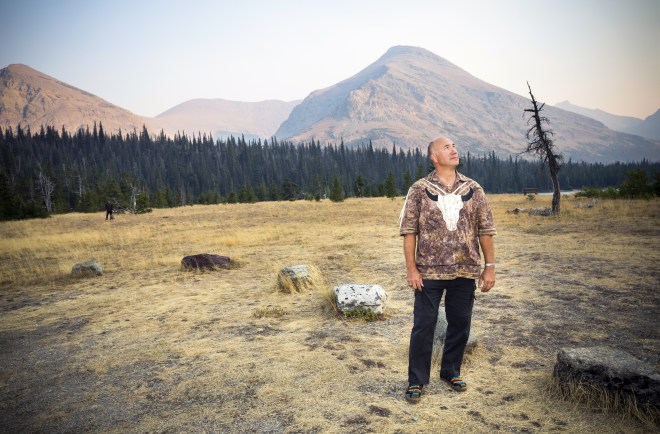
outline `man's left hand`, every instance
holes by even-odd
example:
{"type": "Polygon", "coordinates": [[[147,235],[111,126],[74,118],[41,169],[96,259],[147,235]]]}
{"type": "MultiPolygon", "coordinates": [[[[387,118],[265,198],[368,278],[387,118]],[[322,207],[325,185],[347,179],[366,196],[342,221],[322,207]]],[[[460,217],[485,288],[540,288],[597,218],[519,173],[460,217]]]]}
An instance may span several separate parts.
{"type": "Polygon", "coordinates": [[[494,267],[485,267],[482,273],[479,278],[478,282],[478,286],[481,288],[481,292],[487,292],[492,289],[495,284],[495,272],[494,267]]]}

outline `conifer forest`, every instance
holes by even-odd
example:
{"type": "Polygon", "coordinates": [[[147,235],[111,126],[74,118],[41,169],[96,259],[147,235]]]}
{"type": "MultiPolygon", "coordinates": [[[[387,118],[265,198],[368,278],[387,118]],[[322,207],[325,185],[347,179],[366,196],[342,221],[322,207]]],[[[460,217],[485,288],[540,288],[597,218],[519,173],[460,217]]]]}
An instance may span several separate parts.
{"type": "MultiPolygon", "coordinates": [[[[295,143],[275,139],[246,141],[242,136],[215,140],[208,134],[166,136],[162,133],[153,136],[147,130],[106,134],[101,124],[73,132],[46,126],[35,132],[20,127],[0,129],[0,220],[48,216],[52,213],[101,211],[108,200],[118,208],[139,212],[154,208],[200,204],[331,198],[336,201],[349,197],[390,196],[404,195],[412,183],[432,170],[426,157],[426,150],[400,150],[395,143],[390,149],[375,148],[368,142],[350,149],[343,144],[295,143]]],[[[459,171],[480,183],[488,193],[521,193],[523,188],[536,188],[540,191],[553,191],[550,176],[541,171],[539,161],[513,156],[502,158],[494,154],[474,155],[462,153],[459,171]]],[[[660,163],[641,162],[605,164],[569,161],[560,168],[559,181],[562,190],[616,187],[632,172],[644,172],[651,178],[660,172],[660,163]]]]}

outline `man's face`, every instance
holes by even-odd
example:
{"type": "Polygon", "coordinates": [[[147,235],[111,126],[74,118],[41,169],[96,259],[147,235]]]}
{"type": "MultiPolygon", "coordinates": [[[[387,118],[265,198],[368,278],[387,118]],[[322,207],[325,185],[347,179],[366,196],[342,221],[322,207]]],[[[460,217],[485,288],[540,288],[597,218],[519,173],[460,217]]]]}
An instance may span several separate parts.
{"type": "Polygon", "coordinates": [[[459,157],[454,143],[448,140],[444,139],[435,142],[432,148],[433,150],[431,155],[431,159],[434,164],[445,167],[451,167],[456,168],[459,164],[459,157]]]}

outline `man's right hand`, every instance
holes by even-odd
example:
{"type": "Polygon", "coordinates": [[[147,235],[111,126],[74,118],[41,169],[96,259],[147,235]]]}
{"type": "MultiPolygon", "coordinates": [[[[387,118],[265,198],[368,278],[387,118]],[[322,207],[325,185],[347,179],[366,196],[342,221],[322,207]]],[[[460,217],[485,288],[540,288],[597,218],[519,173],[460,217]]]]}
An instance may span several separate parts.
{"type": "Polygon", "coordinates": [[[421,275],[416,267],[413,269],[408,269],[406,279],[408,286],[412,287],[414,290],[421,291],[423,290],[423,283],[421,275]]]}

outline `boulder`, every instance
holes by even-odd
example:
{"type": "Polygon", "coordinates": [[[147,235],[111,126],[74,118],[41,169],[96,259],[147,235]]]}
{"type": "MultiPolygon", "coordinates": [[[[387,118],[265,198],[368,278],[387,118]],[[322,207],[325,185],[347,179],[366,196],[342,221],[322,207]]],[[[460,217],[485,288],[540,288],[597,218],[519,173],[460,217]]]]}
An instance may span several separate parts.
{"type": "Polygon", "coordinates": [[[219,255],[203,253],[204,254],[197,254],[184,257],[181,262],[181,268],[187,271],[200,270],[206,270],[229,269],[231,264],[231,261],[229,257],[219,255]]]}
{"type": "Polygon", "coordinates": [[[313,285],[312,271],[310,266],[302,264],[303,265],[296,265],[283,268],[279,271],[277,279],[278,279],[278,286],[282,291],[298,292],[302,292],[310,286],[313,285]]]}
{"type": "MultiPolygon", "coordinates": [[[[433,353],[437,356],[441,356],[445,340],[448,325],[443,305],[439,309],[434,338],[434,346],[433,353]]],[[[478,339],[471,330],[468,340],[465,351],[466,354],[471,353],[478,344],[478,339]]]]}
{"type": "Polygon", "coordinates": [[[337,306],[340,311],[344,313],[357,310],[368,310],[378,314],[382,314],[384,310],[387,298],[387,294],[381,286],[368,284],[346,284],[334,287],[336,298],[337,306]]]}
{"type": "Polygon", "coordinates": [[[601,346],[586,348],[566,348],[559,351],[554,369],[554,375],[561,384],[572,382],[585,383],[600,387],[620,398],[633,397],[640,407],[660,412],[660,376],[652,366],[621,350],[601,346]]]}
{"type": "Polygon", "coordinates": [[[518,208],[518,207],[506,212],[508,213],[519,214],[525,212],[529,215],[547,216],[551,216],[552,214],[552,209],[550,208],[518,208]]]}
{"type": "Polygon", "coordinates": [[[102,268],[100,264],[93,260],[75,264],[72,268],[71,275],[75,277],[80,277],[99,276],[103,274],[102,268]]]}
{"type": "Polygon", "coordinates": [[[529,216],[530,215],[545,216],[552,216],[552,209],[550,208],[533,208],[528,211],[529,216]]]}

